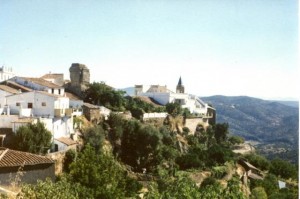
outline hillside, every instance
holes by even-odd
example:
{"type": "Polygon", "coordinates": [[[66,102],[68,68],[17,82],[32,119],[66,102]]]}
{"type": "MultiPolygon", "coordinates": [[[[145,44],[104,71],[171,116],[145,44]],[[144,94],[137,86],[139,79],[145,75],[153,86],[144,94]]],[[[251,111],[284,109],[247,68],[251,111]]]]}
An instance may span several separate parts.
{"type": "Polygon", "coordinates": [[[217,122],[221,123],[225,122],[229,123],[231,133],[242,136],[247,140],[257,141],[263,145],[269,144],[276,145],[276,147],[282,147],[286,150],[297,150],[298,145],[299,119],[299,115],[298,108],[282,104],[282,103],[243,96],[236,97],[216,96],[209,97],[202,97],[203,100],[208,103],[213,105],[217,111],[217,122]]]}

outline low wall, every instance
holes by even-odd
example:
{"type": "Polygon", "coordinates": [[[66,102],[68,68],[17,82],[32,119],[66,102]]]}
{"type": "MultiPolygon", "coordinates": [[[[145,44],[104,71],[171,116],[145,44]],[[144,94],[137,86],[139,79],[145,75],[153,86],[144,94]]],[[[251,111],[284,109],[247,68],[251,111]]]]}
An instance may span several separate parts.
{"type": "Polygon", "coordinates": [[[0,128],[12,128],[12,122],[17,120],[19,116],[17,115],[0,115],[0,128]]]}
{"type": "Polygon", "coordinates": [[[143,120],[151,119],[158,118],[165,118],[167,115],[167,113],[144,113],[143,116],[143,120]]]}

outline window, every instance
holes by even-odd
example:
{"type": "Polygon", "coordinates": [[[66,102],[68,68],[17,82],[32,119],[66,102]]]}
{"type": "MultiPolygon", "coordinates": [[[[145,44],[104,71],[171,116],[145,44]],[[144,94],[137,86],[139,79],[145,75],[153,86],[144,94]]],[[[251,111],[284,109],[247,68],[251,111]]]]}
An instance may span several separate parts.
{"type": "Polygon", "coordinates": [[[42,104],[42,106],[46,106],[46,102],[42,102],[41,106],[42,104]]]}
{"type": "Polygon", "coordinates": [[[33,104],[32,103],[28,103],[28,108],[33,108],[33,104]]]}
{"type": "Polygon", "coordinates": [[[61,90],[59,88],[58,90],[59,96],[61,94],[61,90]]]}
{"type": "Polygon", "coordinates": [[[54,94],[54,89],[52,87],[52,94],[54,94]]]}
{"type": "Polygon", "coordinates": [[[16,106],[20,106],[20,103],[18,102],[17,101],[16,106]]]}

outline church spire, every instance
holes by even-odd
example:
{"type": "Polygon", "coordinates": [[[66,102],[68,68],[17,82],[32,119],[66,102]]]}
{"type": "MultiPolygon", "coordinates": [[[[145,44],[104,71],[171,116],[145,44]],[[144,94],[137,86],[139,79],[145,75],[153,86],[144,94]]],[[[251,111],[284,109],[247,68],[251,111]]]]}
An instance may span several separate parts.
{"type": "Polygon", "coordinates": [[[184,93],[184,85],[183,87],[181,76],[180,76],[176,89],[176,93],[184,93]]]}
{"type": "Polygon", "coordinates": [[[181,75],[178,82],[178,85],[176,86],[181,86],[182,84],[182,82],[181,75]]]}

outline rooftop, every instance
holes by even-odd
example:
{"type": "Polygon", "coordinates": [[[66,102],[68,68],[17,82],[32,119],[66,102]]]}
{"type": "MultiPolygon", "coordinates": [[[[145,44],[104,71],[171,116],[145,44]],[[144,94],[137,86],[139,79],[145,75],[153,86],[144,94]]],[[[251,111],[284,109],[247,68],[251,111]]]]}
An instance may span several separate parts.
{"type": "Polygon", "coordinates": [[[56,140],[68,146],[69,146],[77,144],[78,143],[70,138],[64,137],[59,137],[61,138],[57,138],[56,140]]]}
{"type": "Polygon", "coordinates": [[[19,91],[18,90],[13,88],[6,85],[0,85],[0,90],[1,90],[14,94],[19,93],[19,91]]]}
{"type": "Polygon", "coordinates": [[[67,97],[71,100],[83,100],[81,98],[76,95],[69,92],[65,92],[66,96],[67,97]]]}
{"type": "Polygon", "coordinates": [[[19,151],[8,149],[9,148],[0,147],[0,168],[7,167],[16,167],[28,165],[47,164],[53,164],[54,162],[51,158],[26,152],[19,151]]]}
{"type": "Polygon", "coordinates": [[[15,82],[11,81],[8,80],[6,83],[6,85],[15,89],[19,89],[23,92],[26,92],[31,91],[33,90],[22,85],[15,82]]]}
{"type": "Polygon", "coordinates": [[[32,82],[40,85],[43,86],[50,88],[61,88],[61,86],[60,86],[48,81],[41,78],[34,78],[24,77],[20,77],[28,81],[31,81],[32,82]]]}

